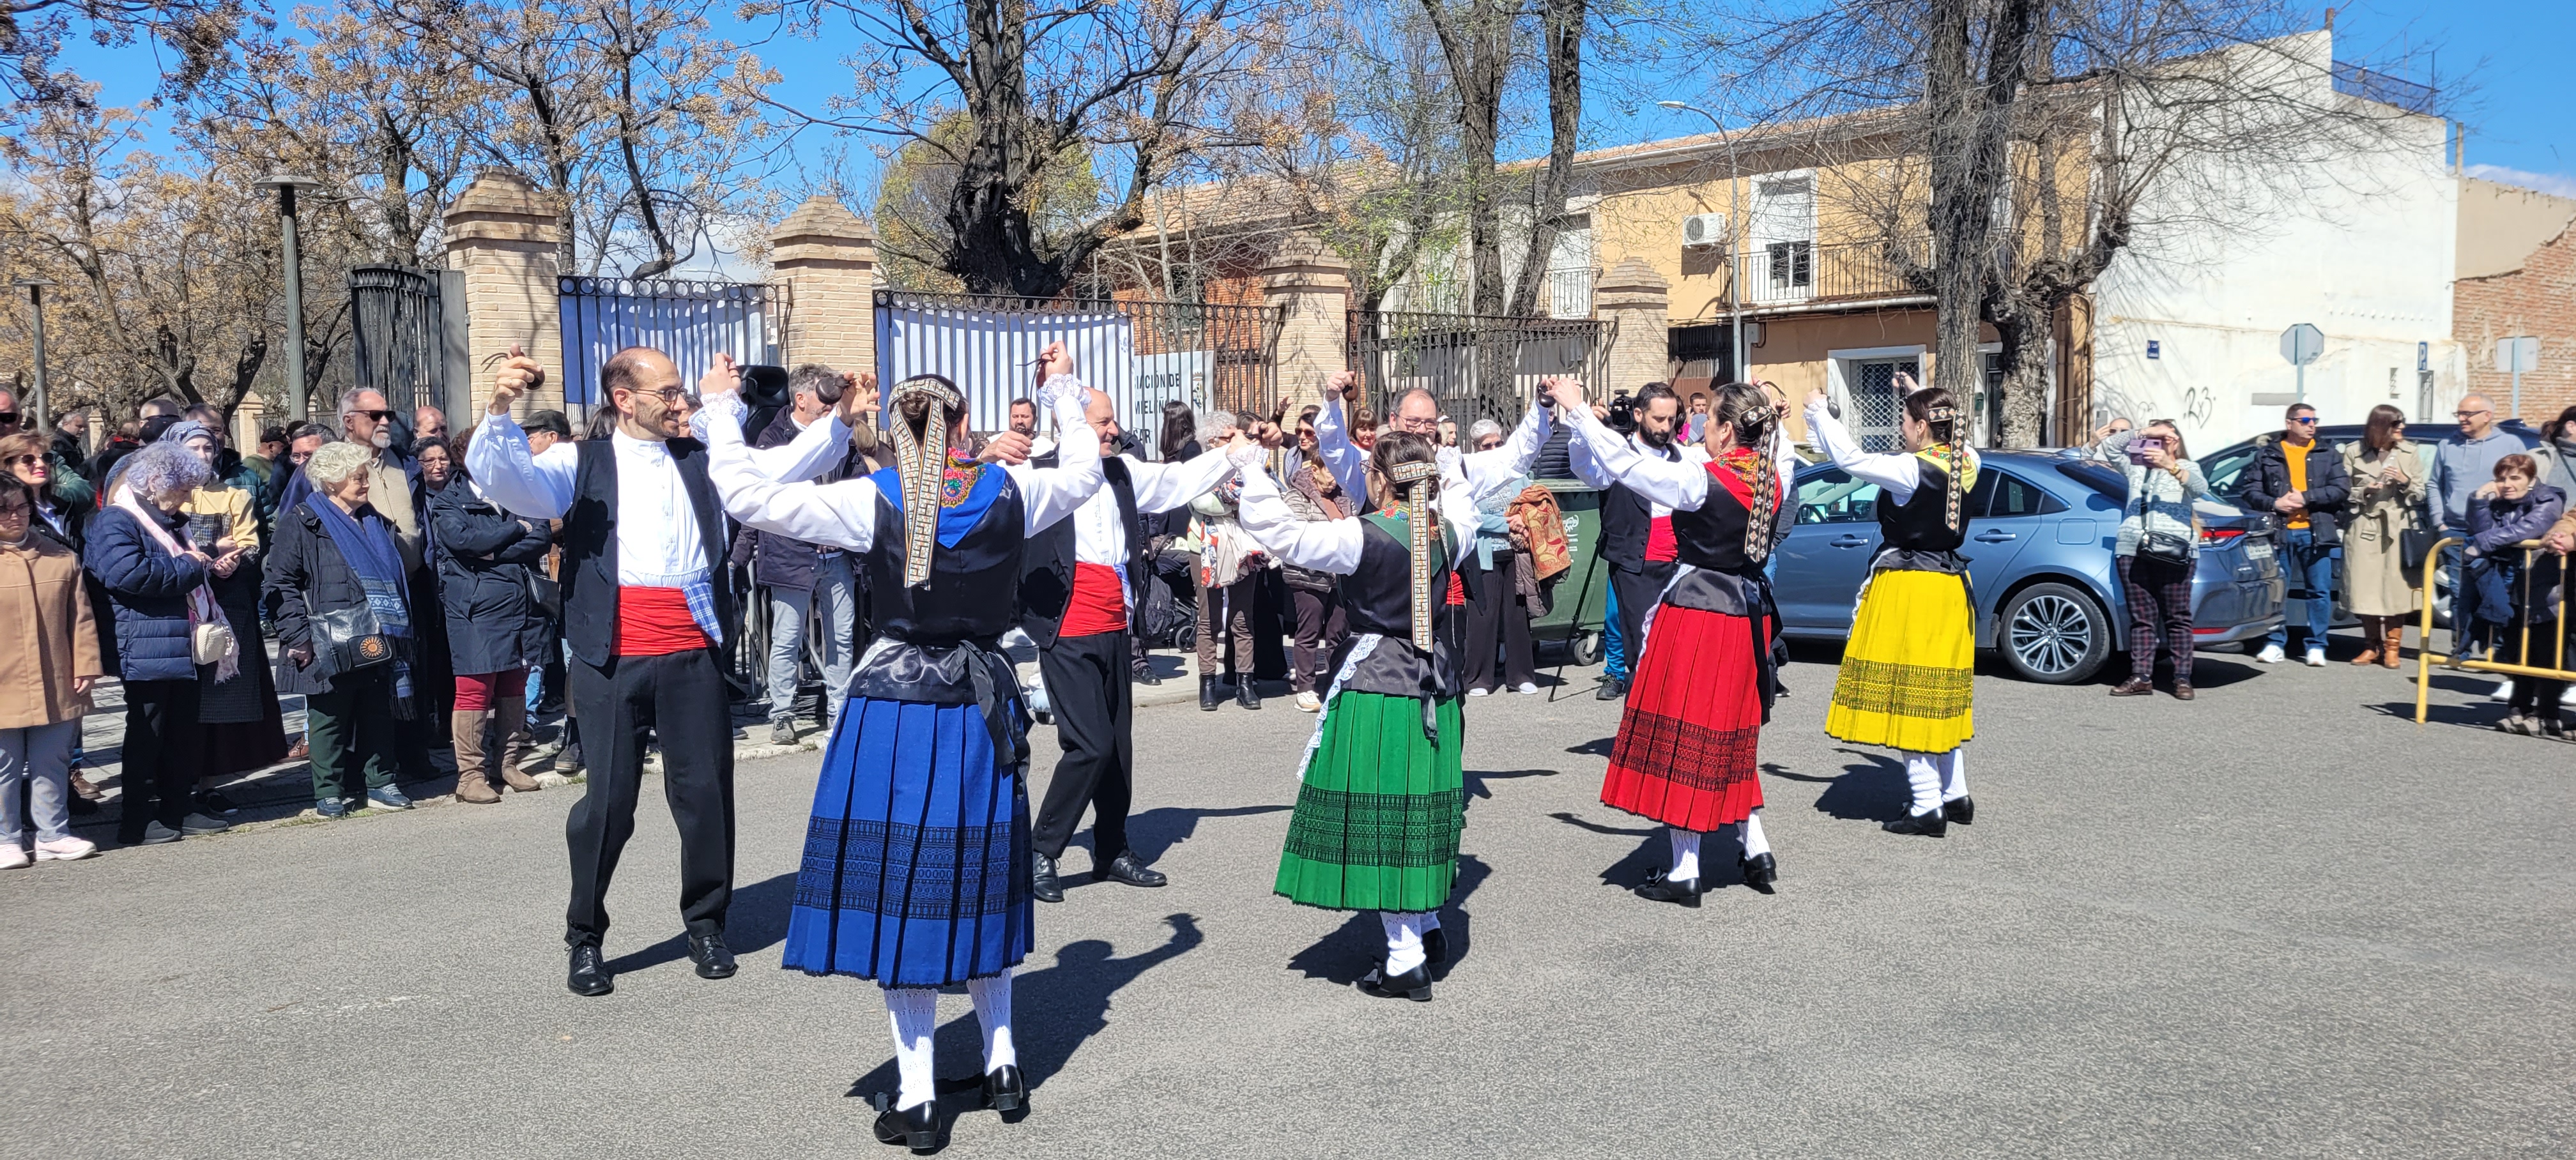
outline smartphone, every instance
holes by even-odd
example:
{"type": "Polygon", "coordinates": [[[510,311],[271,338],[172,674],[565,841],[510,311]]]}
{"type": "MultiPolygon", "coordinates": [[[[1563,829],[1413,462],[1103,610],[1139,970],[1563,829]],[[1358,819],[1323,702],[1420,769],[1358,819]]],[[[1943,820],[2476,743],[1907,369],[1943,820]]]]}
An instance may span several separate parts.
{"type": "Polygon", "coordinates": [[[2160,437],[2147,436],[2132,439],[2126,446],[2125,451],[2130,462],[2141,465],[2148,465],[2150,461],[2146,453],[2151,449],[2162,449],[2164,440],[2160,437]]]}
{"type": "Polygon", "coordinates": [[[226,517],[220,513],[191,515],[187,523],[187,533],[192,546],[210,556],[217,555],[216,545],[225,532],[226,517]]]}

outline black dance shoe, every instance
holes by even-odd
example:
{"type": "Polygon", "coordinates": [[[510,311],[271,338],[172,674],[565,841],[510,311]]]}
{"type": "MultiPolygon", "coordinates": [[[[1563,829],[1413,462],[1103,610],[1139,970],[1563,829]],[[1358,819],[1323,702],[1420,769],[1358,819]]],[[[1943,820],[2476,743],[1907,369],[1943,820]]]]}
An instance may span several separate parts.
{"type": "Polygon", "coordinates": [[[721,931],[702,935],[692,934],[687,937],[688,953],[695,965],[695,973],[703,979],[716,980],[732,977],[737,971],[736,958],[724,941],[721,931]]]}
{"type": "Polygon", "coordinates": [[[1646,883],[1634,888],[1633,892],[1639,897],[1654,901],[1671,902],[1690,908],[1700,908],[1703,891],[1700,878],[1671,879],[1668,871],[1659,870],[1652,873],[1646,883]]]}
{"type": "Polygon", "coordinates": [[[1016,1065],[1006,1065],[986,1074],[982,1083],[982,1105],[985,1109],[1006,1113],[1024,1108],[1026,1101],[1026,1091],[1022,1073],[1016,1065]]]}
{"type": "Polygon", "coordinates": [[[1132,670],[1132,678],[1135,683],[1150,686],[1159,686],[1163,681],[1151,667],[1132,670]]]}
{"type": "Polygon", "coordinates": [[[573,993],[587,997],[605,996],[613,991],[612,975],[605,969],[601,948],[593,944],[582,944],[571,948],[567,987],[573,993]]]}
{"type": "Polygon", "coordinates": [[[1402,998],[1417,1002],[1429,1002],[1432,998],[1432,982],[1428,974],[1427,965],[1418,965],[1410,971],[1387,977],[1382,962],[1354,984],[1357,989],[1368,995],[1385,998],[1402,998]]]}
{"type": "Polygon", "coordinates": [[[1628,684],[1625,680],[1603,677],[1596,692],[1596,699],[1606,701],[1619,699],[1625,696],[1628,690],[1628,684]]]}
{"type": "Polygon", "coordinates": [[[1131,851],[1122,851],[1106,865],[1096,866],[1092,873],[1094,881],[1114,881],[1137,887],[1154,888],[1166,885],[1168,881],[1166,876],[1149,868],[1131,851]]]}
{"type": "MultiPolygon", "coordinates": [[[[935,1100],[930,1100],[906,1109],[881,1108],[873,1127],[876,1139],[881,1143],[906,1145],[914,1154],[930,1154],[938,1150],[937,1104],[935,1100]]],[[[881,1094],[877,1097],[880,1102],[887,1102],[888,1098],[881,1094]]]]}
{"type": "Polygon", "coordinates": [[[1888,832],[1903,835],[1919,835],[1940,838],[1946,836],[1948,825],[1944,810],[1936,810],[1920,814],[1908,813],[1883,823],[1883,829],[1888,832]]]}
{"type": "Polygon", "coordinates": [[[1435,927],[1423,933],[1422,940],[1428,965],[1445,965],[1449,958],[1449,947],[1443,929],[1435,927]]]}
{"type": "Polygon", "coordinates": [[[1218,691],[1218,679],[1211,675],[1201,675],[1200,682],[1199,706],[1202,711],[1212,712],[1218,710],[1223,699],[1218,691]]]}
{"type": "Polygon", "coordinates": [[[1739,859],[1739,865],[1746,883],[1750,887],[1767,895],[1776,893],[1774,885],[1777,877],[1775,858],[1771,852],[1767,851],[1761,854],[1739,859]]]}
{"type": "Polygon", "coordinates": [[[1063,902],[1064,895],[1055,859],[1043,854],[1032,852],[1033,869],[1031,887],[1032,896],[1038,901],[1052,903],[1063,902]]]}
{"type": "Polygon", "coordinates": [[[1961,798],[1945,801],[1942,810],[1943,817],[1948,822],[1960,825],[1972,824],[1975,810],[1972,796],[1962,796],[1961,798]]]}

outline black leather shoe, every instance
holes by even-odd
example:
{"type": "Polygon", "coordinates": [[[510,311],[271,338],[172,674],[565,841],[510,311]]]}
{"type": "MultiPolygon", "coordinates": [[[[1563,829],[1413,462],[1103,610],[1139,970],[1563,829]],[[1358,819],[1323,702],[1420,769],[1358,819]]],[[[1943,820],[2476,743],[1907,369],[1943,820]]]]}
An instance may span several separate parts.
{"type": "Polygon", "coordinates": [[[982,1106],[986,1109],[1005,1113],[1021,1109],[1026,1104],[1026,1089],[1020,1069],[1014,1065],[1006,1065],[984,1075],[982,1091],[982,1106]]]}
{"type": "Polygon", "coordinates": [[[1776,860],[1771,852],[1767,851],[1762,854],[1747,858],[1741,858],[1739,862],[1746,884],[1752,888],[1767,895],[1775,893],[1776,871],[1776,860]]]}
{"type": "Polygon", "coordinates": [[[1218,680],[1215,676],[1201,675],[1200,683],[1199,707],[1204,711],[1214,712],[1219,708],[1222,699],[1218,691],[1218,680]]]}
{"type": "Polygon", "coordinates": [[[1356,982],[1355,986],[1363,993],[1382,998],[1402,998],[1417,1002],[1429,1002],[1432,998],[1432,982],[1427,971],[1427,965],[1418,965],[1410,971],[1390,977],[1386,975],[1382,963],[1356,982]]]}
{"type": "Polygon", "coordinates": [[[1163,680],[1150,668],[1133,670],[1132,676],[1135,683],[1151,686],[1159,686],[1163,680]]]}
{"type": "Polygon", "coordinates": [[[1946,836],[1948,823],[1943,810],[1935,810],[1921,814],[1908,813],[1883,823],[1883,829],[1888,832],[1903,835],[1920,835],[1938,838],[1946,836]]]}
{"type": "Polygon", "coordinates": [[[1421,936],[1428,964],[1435,965],[1446,964],[1449,958],[1449,947],[1443,928],[1433,927],[1421,936]]]}
{"type": "Polygon", "coordinates": [[[1149,868],[1131,851],[1122,851],[1106,865],[1096,866],[1091,875],[1097,881],[1115,881],[1133,886],[1150,888],[1165,886],[1168,881],[1166,876],[1149,868]]]}
{"type": "Polygon", "coordinates": [[[1947,822],[1963,825],[1973,824],[1974,810],[1973,797],[1963,797],[1945,802],[1942,811],[1944,818],[1947,822]]]}
{"type": "Polygon", "coordinates": [[[1240,707],[1251,710],[1259,710],[1262,704],[1261,698],[1256,689],[1254,680],[1249,674],[1237,676],[1235,701],[1240,707]]]}
{"type": "Polygon", "coordinates": [[[695,964],[695,972],[701,978],[713,980],[732,977],[737,972],[737,963],[733,953],[725,943],[721,932],[702,935],[692,934],[687,937],[689,955],[695,964]]]}
{"type": "Polygon", "coordinates": [[[906,1145],[914,1154],[929,1154],[938,1150],[937,1104],[934,1099],[903,1110],[883,1109],[874,1122],[874,1134],[881,1143],[906,1145]]]}
{"type": "Polygon", "coordinates": [[[583,944],[571,948],[567,987],[573,993],[587,997],[605,996],[614,991],[612,977],[605,967],[601,950],[597,945],[583,944]]]}
{"type": "Polygon", "coordinates": [[[1625,696],[1628,689],[1627,681],[1604,677],[1596,691],[1596,699],[1606,701],[1619,699],[1625,696]]]}
{"type": "Polygon", "coordinates": [[[1061,903],[1064,897],[1055,859],[1043,854],[1032,852],[1032,871],[1031,893],[1036,900],[1051,903],[1061,903]]]}
{"type": "Polygon", "coordinates": [[[1649,900],[1671,902],[1690,908],[1700,908],[1703,891],[1700,878],[1674,879],[1668,877],[1668,871],[1659,870],[1652,873],[1647,882],[1633,889],[1635,895],[1649,900]]]}

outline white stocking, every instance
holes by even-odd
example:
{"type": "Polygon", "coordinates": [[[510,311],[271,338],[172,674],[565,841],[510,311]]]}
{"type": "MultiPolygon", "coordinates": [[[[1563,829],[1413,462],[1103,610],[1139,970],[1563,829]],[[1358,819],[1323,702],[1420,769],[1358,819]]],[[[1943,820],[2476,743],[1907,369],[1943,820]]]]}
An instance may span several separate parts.
{"type": "Polygon", "coordinates": [[[1764,833],[1758,808],[1749,814],[1739,826],[1739,835],[1743,849],[1743,857],[1750,859],[1770,852],[1770,846],[1764,833]]]}
{"type": "Polygon", "coordinates": [[[1667,826],[1667,835],[1671,850],[1671,869],[1667,880],[1696,880],[1699,876],[1699,854],[1702,832],[1667,826]]]}
{"type": "Polygon", "coordinates": [[[1390,978],[1421,967],[1428,959],[1422,943],[1422,917],[1420,913],[1381,912],[1381,919],[1388,946],[1384,976],[1390,978]]]}
{"type": "Polygon", "coordinates": [[[1016,1065],[1016,1053],[1012,1032],[1012,976],[1010,968],[1005,968],[999,975],[989,978],[970,979],[967,985],[979,1026],[982,1032],[984,1071],[989,1074],[1003,1067],[1016,1065]]]}
{"type": "Polygon", "coordinates": [[[900,1111],[935,1099],[933,1044],[936,1022],[936,990],[927,988],[888,988],[884,992],[894,1039],[899,1088],[895,1108],[900,1111]]]}
{"type": "Polygon", "coordinates": [[[1905,755],[1907,776],[1910,784],[1912,797],[1911,812],[1917,816],[1938,810],[1941,799],[1941,756],[1930,753],[1907,751],[1905,755]]]}
{"type": "Polygon", "coordinates": [[[1941,796],[1944,802],[1955,801],[1969,796],[1964,773],[1964,745],[1941,756],[1943,787],[1941,796]]]}

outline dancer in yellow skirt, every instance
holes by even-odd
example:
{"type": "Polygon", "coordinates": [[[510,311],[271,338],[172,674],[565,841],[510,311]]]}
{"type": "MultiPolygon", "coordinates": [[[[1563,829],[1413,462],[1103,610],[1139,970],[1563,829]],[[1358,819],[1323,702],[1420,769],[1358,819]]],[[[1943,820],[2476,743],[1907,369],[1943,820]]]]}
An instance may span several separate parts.
{"type": "Polygon", "coordinates": [[[1973,735],[1972,694],[1975,622],[1965,560],[1957,553],[1967,534],[1964,500],[1975,485],[1980,460],[1956,439],[1961,416],[1948,390],[1917,387],[1911,377],[1900,373],[1902,454],[1865,451],[1829,412],[1824,391],[1811,392],[1803,408],[1810,435],[1837,467],[1883,490],[1876,507],[1882,542],[1861,595],[1827,717],[1827,733],[1838,739],[1904,751],[1912,798],[1908,812],[1883,824],[1892,833],[1945,837],[1949,823],[1969,824],[1975,811],[1964,778],[1964,745],[1973,735]]]}

